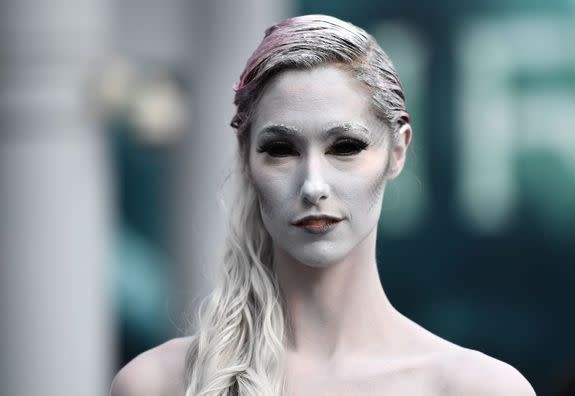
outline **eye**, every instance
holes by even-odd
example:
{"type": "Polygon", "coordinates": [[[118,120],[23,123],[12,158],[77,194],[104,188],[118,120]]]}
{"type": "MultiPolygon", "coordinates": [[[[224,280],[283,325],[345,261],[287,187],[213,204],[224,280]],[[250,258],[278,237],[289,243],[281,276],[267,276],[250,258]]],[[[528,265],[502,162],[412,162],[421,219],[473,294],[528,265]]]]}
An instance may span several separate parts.
{"type": "Polygon", "coordinates": [[[366,149],[368,145],[367,143],[357,139],[349,138],[344,138],[335,142],[330,148],[327,153],[328,154],[343,156],[349,156],[359,154],[361,151],[366,149]]]}
{"type": "Polygon", "coordinates": [[[272,157],[279,158],[294,155],[294,156],[299,155],[295,149],[292,144],[286,141],[271,141],[273,142],[264,143],[262,146],[258,147],[257,152],[261,153],[265,152],[272,157]]]}

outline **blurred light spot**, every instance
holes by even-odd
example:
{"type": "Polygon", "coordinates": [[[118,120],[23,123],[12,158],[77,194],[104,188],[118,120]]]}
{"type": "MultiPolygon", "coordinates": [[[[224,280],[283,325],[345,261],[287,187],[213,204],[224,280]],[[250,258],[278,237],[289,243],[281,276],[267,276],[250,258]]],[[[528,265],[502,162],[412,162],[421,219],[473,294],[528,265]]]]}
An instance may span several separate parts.
{"type": "Polygon", "coordinates": [[[104,65],[93,87],[92,95],[96,104],[96,109],[103,121],[108,123],[120,120],[127,122],[133,132],[136,139],[141,143],[153,145],[164,145],[173,143],[182,133],[190,120],[189,102],[182,86],[178,85],[175,77],[162,68],[153,68],[142,65],[138,66],[121,58],[113,58],[104,65]]]}
{"type": "Polygon", "coordinates": [[[151,81],[142,85],[138,90],[132,105],[131,119],[139,136],[145,143],[152,144],[164,144],[174,140],[183,128],[185,120],[183,104],[184,100],[180,92],[174,84],[166,79],[160,79],[151,81]]]}
{"type": "Polygon", "coordinates": [[[119,58],[115,58],[106,63],[101,71],[98,80],[96,84],[94,93],[98,105],[104,116],[110,117],[126,110],[131,99],[131,96],[136,77],[136,73],[135,69],[130,63],[123,59],[119,58]]]}

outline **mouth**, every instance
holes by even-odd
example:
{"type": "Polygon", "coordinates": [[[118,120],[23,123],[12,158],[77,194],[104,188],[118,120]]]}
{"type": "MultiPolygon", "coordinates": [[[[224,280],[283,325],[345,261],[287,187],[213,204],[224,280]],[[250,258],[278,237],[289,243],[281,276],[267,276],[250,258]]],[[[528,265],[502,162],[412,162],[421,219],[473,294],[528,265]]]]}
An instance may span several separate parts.
{"type": "Polygon", "coordinates": [[[325,215],[310,215],[312,216],[307,216],[291,224],[298,226],[320,226],[332,223],[336,223],[342,220],[342,219],[331,216],[325,215]]]}
{"type": "Polygon", "coordinates": [[[307,216],[291,224],[293,225],[302,228],[309,232],[317,234],[320,233],[324,233],[332,230],[342,219],[331,216],[321,215],[313,215],[311,216],[307,216]]]}

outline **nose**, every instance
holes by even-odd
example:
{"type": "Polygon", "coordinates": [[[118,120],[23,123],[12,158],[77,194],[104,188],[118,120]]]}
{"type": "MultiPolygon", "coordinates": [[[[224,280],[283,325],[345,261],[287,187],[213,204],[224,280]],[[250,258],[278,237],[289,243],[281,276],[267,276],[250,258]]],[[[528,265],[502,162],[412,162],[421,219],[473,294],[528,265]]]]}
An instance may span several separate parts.
{"type": "Polygon", "coordinates": [[[321,164],[319,159],[309,158],[305,166],[305,173],[300,195],[305,202],[316,206],[320,200],[329,198],[330,193],[330,189],[329,185],[322,174],[321,164]]]}

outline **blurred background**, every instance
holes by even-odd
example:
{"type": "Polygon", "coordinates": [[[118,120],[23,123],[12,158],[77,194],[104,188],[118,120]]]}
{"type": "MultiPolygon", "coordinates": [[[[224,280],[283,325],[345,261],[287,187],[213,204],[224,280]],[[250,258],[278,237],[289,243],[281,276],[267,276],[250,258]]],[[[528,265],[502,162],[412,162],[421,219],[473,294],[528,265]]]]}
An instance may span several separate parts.
{"type": "Polygon", "coordinates": [[[330,14],[359,25],[375,36],[393,60],[403,80],[415,131],[407,169],[386,191],[377,250],[382,281],[392,303],[404,314],[444,338],[508,362],[520,370],[541,395],[574,395],[575,345],[575,0],[446,0],[431,3],[423,0],[243,0],[55,0],[48,2],[5,0],[0,5],[0,394],[5,395],[106,395],[113,374],[136,355],[171,338],[184,335],[199,300],[210,288],[213,269],[220,257],[225,231],[224,207],[230,199],[228,177],[234,165],[235,137],[229,125],[233,112],[232,87],[266,27],[288,16],[311,13],[330,14]]]}

